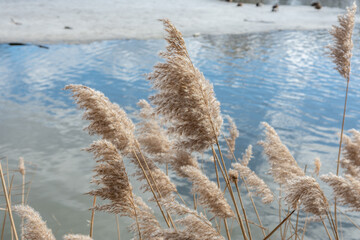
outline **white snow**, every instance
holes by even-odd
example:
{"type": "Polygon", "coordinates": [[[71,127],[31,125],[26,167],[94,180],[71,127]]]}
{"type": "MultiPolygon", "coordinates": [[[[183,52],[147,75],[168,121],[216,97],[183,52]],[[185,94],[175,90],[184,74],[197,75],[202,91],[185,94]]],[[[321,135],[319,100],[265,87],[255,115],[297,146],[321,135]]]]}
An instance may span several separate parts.
{"type": "Polygon", "coordinates": [[[254,4],[245,4],[241,7],[237,7],[235,3],[216,0],[137,0],[133,1],[125,0],[0,0],[0,43],[16,42],[47,43],[57,43],[61,42],[74,43],[88,42],[97,40],[162,38],[164,34],[162,24],[157,20],[163,18],[169,18],[185,36],[204,34],[233,34],[257,32],[280,30],[300,30],[329,29],[332,24],[336,24],[338,14],[344,13],[343,9],[323,7],[320,11],[308,6],[280,6],[279,12],[271,12],[271,5],[265,5],[257,8],[254,4]],[[72,29],[65,29],[66,25],[72,29]]]}

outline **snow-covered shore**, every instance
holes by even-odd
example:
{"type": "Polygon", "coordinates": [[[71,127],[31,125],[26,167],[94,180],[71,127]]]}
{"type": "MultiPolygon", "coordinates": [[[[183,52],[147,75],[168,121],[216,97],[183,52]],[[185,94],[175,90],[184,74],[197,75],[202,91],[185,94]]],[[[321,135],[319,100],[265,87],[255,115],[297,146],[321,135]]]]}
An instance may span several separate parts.
{"type": "Polygon", "coordinates": [[[329,29],[337,20],[337,15],[343,13],[343,9],[323,7],[320,11],[308,6],[281,6],[278,12],[271,12],[271,5],[256,7],[252,4],[245,4],[241,7],[237,7],[236,4],[217,0],[138,0],[134,1],[122,0],[9,0],[0,0],[0,43],[16,42],[37,43],[78,43],[102,40],[125,39],[138,39],[161,38],[164,33],[161,23],[157,20],[163,18],[169,18],[182,32],[186,36],[191,36],[195,34],[232,34],[282,30],[300,30],[329,29]]]}

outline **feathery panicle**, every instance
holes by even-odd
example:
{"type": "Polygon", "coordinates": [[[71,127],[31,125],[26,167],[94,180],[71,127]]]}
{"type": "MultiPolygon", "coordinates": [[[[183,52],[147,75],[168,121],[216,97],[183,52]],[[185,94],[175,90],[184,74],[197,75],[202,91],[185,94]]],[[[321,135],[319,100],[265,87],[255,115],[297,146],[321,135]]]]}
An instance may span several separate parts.
{"type": "Polygon", "coordinates": [[[320,158],[315,158],[314,163],[315,168],[314,170],[314,174],[318,176],[320,171],[321,165],[321,163],[320,158]]]}
{"type": "Polygon", "coordinates": [[[338,17],[338,19],[340,26],[334,26],[330,32],[330,33],[334,38],[334,44],[331,46],[327,46],[330,50],[330,55],[333,59],[334,63],[336,64],[336,68],[339,72],[345,79],[349,80],[351,67],[351,63],[350,61],[352,56],[352,52],[353,45],[352,38],[353,30],[355,22],[355,16],[357,8],[355,0],[351,8],[347,8],[347,13],[338,17]]]}
{"type": "Polygon", "coordinates": [[[230,133],[230,138],[227,139],[228,147],[229,147],[228,151],[229,151],[227,155],[228,158],[232,158],[235,150],[235,144],[236,140],[239,136],[239,132],[235,123],[231,117],[229,116],[227,116],[227,119],[229,123],[230,127],[229,131],[230,133]]]}
{"type": "Polygon", "coordinates": [[[88,193],[100,197],[103,199],[110,200],[111,203],[100,206],[96,206],[95,209],[101,211],[105,211],[110,213],[119,214],[131,217],[135,214],[134,209],[132,195],[132,189],[125,168],[123,161],[115,146],[110,142],[106,140],[101,140],[93,143],[86,151],[92,152],[98,163],[94,170],[96,173],[92,182],[95,183],[101,187],[88,193]]]}
{"type": "MultiPolygon", "coordinates": [[[[169,177],[159,168],[156,165],[150,158],[146,158],[146,156],[140,155],[131,154],[131,161],[137,168],[137,170],[134,174],[137,178],[138,181],[146,180],[146,178],[143,172],[139,163],[140,160],[141,164],[144,168],[145,174],[147,175],[151,185],[152,185],[155,190],[159,190],[162,197],[166,197],[170,195],[174,192],[176,191],[176,187],[171,181],[169,177]],[[145,167],[146,163],[149,168],[145,167]],[[156,186],[157,188],[154,187],[156,186]]],[[[150,187],[147,183],[142,185],[142,187],[145,191],[149,191],[150,193],[151,189],[150,187]]],[[[152,198],[152,200],[156,200],[154,199],[152,198]]]]}
{"type": "Polygon", "coordinates": [[[271,203],[274,199],[274,197],[271,191],[264,181],[260,178],[247,166],[249,162],[252,157],[252,145],[249,145],[247,149],[246,148],[246,152],[243,156],[243,159],[241,165],[240,163],[236,163],[232,164],[232,167],[239,172],[241,177],[247,180],[246,181],[246,182],[250,189],[255,189],[255,195],[258,196],[262,197],[262,202],[265,204],[271,203]]]}
{"type": "Polygon", "coordinates": [[[199,203],[205,207],[216,216],[221,218],[225,218],[234,217],[234,213],[232,211],[230,206],[225,199],[224,195],[218,187],[217,184],[209,180],[206,175],[205,175],[198,169],[194,167],[190,166],[181,167],[181,170],[193,184],[192,192],[198,194],[199,198],[199,203]]]}
{"type": "Polygon", "coordinates": [[[135,238],[137,238],[139,231],[144,235],[148,234],[149,228],[155,229],[160,226],[149,207],[144,203],[140,197],[136,197],[132,192],[132,188],[127,175],[123,161],[115,146],[110,142],[105,140],[101,140],[93,143],[87,150],[93,153],[99,164],[94,169],[96,173],[93,182],[102,186],[99,188],[90,192],[89,194],[98,196],[106,200],[110,200],[111,203],[95,207],[95,210],[104,211],[111,213],[118,214],[132,218],[135,221],[132,226],[131,229],[134,233],[135,238]],[[140,231],[137,223],[139,223],[140,231]]]}
{"type": "Polygon", "coordinates": [[[25,166],[23,157],[20,157],[19,160],[19,167],[18,165],[19,171],[21,174],[22,175],[24,176],[26,172],[25,170],[25,166]]]}
{"type": "Polygon", "coordinates": [[[172,124],[168,129],[169,133],[174,133],[178,135],[179,143],[179,147],[201,152],[205,150],[216,141],[216,137],[220,134],[220,129],[223,121],[220,112],[220,104],[215,97],[212,85],[205,78],[201,72],[193,65],[186,49],[185,43],[181,34],[169,20],[162,20],[168,34],[165,39],[168,43],[167,52],[160,54],[167,62],[155,64],[153,73],[149,74],[149,79],[153,85],[153,88],[158,91],[155,95],[150,98],[152,103],[156,106],[156,112],[164,117],[165,120],[172,124]]]}
{"type": "Polygon", "coordinates": [[[198,163],[196,159],[195,158],[191,156],[191,154],[186,151],[182,150],[177,150],[175,154],[171,160],[171,164],[172,170],[174,170],[178,176],[183,177],[188,177],[182,172],[181,167],[186,166],[191,166],[196,168],[199,169],[198,163]]]}
{"type": "Polygon", "coordinates": [[[286,195],[284,200],[291,205],[293,209],[296,209],[299,204],[303,206],[305,212],[311,213],[317,216],[324,215],[329,207],[327,200],[324,194],[316,180],[312,177],[308,176],[298,176],[300,177],[295,177],[289,180],[289,181],[285,188],[286,195]]]}
{"type": "Polygon", "coordinates": [[[341,164],[342,168],[346,169],[346,173],[351,175],[356,178],[360,179],[360,132],[354,129],[353,129],[348,132],[352,133],[352,138],[349,137],[345,135],[343,136],[344,144],[343,151],[344,159],[342,159],[341,164]]]}
{"type": "Polygon", "coordinates": [[[51,230],[47,228],[46,223],[42,219],[39,213],[35,211],[32,207],[25,205],[17,205],[13,207],[13,211],[15,211],[20,217],[25,218],[23,237],[26,240],[55,240],[55,238],[51,230]]]}
{"type": "Polygon", "coordinates": [[[270,171],[274,179],[274,181],[280,184],[287,184],[288,181],[296,177],[301,176],[305,176],[305,174],[301,168],[300,168],[288,149],[281,141],[275,130],[269,124],[264,122],[263,124],[266,129],[266,140],[258,143],[264,148],[264,152],[267,156],[270,164],[270,171]]]}
{"type": "Polygon", "coordinates": [[[252,149],[252,145],[249,145],[245,152],[245,155],[244,153],[242,159],[241,164],[244,166],[248,166],[249,163],[253,155],[252,149]]]}
{"type": "Polygon", "coordinates": [[[138,102],[138,106],[140,106],[141,110],[139,116],[141,117],[142,121],[136,125],[139,127],[137,131],[139,134],[138,140],[145,152],[154,155],[159,155],[159,157],[152,159],[161,163],[165,163],[168,161],[164,154],[168,153],[170,148],[171,144],[164,130],[161,128],[157,118],[157,116],[154,110],[146,100],[143,99],[138,102]]]}
{"type": "Polygon", "coordinates": [[[63,240],[92,240],[92,238],[87,235],[73,234],[69,234],[67,236],[66,234],[63,238],[65,239],[63,240]]]}
{"type": "Polygon", "coordinates": [[[340,204],[350,206],[352,211],[360,211],[360,179],[358,175],[357,179],[354,177],[348,174],[346,174],[344,178],[340,176],[336,176],[335,174],[331,173],[329,173],[329,174],[321,176],[321,180],[325,182],[331,186],[333,188],[334,194],[340,204]]]}
{"type": "MultiPolygon", "coordinates": [[[[138,220],[141,231],[142,240],[143,239],[159,240],[163,240],[163,238],[161,237],[157,237],[156,234],[157,232],[161,232],[163,231],[159,223],[155,217],[154,214],[149,206],[143,201],[141,197],[135,196],[134,199],[134,203],[137,207],[138,220]]],[[[133,223],[131,227],[131,228],[134,233],[134,239],[138,239],[137,228],[136,223],[133,223]]]]}
{"type": "Polygon", "coordinates": [[[238,182],[239,176],[238,171],[232,169],[231,168],[228,172],[230,179],[232,182],[238,182]]]}
{"type": "Polygon", "coordinates": [[[244,166],[238,163],[235,163],[231,166],[235,169],[240,172],[240,176],[241,176],[246,179],[246,183],[248,184],[249,188],[249,189],[253,189],[255,190],[254,194],[261,197],[264,204],[268,204],[272,202],[274,198],[273,194],[269,188],[262,179],[258,177],[255,173],[246,166],[244,166]]]}
{"type": "Polygon", "coordinates": [[[123,153],[129,152],[133,146],[135,141],[134,132],[135,127],[131,120],[129,119],[124,111],[117,104],[111,103],[109,99],[102,93],[82,85],[67,85],[64,89],[72,91],[72,95],[78,105],[81,109],[85,109],[85,113],[83,114],[83,118],[91,122],[87,129],[90,135],[97,134],[101,136],[115,145],[117,149],[123,153]]]}
{"type": "Polygon", "coordinates": [[[168,212],[175,215],[182,216],[174,222],[184,228],[175,230],[173,229],[168,229],[164,230],[161,234],[165,239],[180,240],[188,239],[195,240],[200,240],[204,239],[211,240],[225,240],[212,226],[211,222],[202,214],[198,214],[198,212],[187,207],[181,204],[176,201],[172,201],[172,199],[163,199],[162,203],[168,212]]]}

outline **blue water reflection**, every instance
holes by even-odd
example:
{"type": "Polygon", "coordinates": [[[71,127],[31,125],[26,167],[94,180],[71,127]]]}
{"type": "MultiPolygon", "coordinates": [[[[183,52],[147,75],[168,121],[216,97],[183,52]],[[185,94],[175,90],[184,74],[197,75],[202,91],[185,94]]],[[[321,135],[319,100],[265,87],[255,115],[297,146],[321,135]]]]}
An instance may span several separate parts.
{"type": "MultiPolygon", "coordinates": [[[[89,137],[82,129],[86,124],[67,93],[61,89],[68,83],[84,84],[103,92],[114,102],[119,103],[133,118],[138,99],[147,98],[152,93],[145,74],[152,72],[152,66],[161,59],[156,54],[166,46],[163,40],[123,40],[98,42],[81,45],[50,45],[48,50],[33,46],[13,47],[0,44],[0,133],[0,154],[9,158],[10,168],[16,169],[18,156],[23,156],[30,165],[31,190],[29,198],[30,204],[39,211],[59,239],[65,232],[88,233],[87,219],[91,218],[88,210],[92,201],[89,196],[82,195],[90,190],[91,169],[95,165],[90,155],[80,150],[89,145],[96,137],[89,137]]],[[[331,38],[326,31],[281,31],[261,34],[210,36],[186,39],[189,51],[194,63],[214,85],[216,95],[221,103],[222,113],[233,117],[240,131],[235,155],[240,156],[250,143],[254,146],[254,158],[249,166],[266,180],[274,191],[278,188],[267,173],[268,166],[257,142],[263,138],[260,122],[267,121],[273,126],[291,151],[301,167],[307,166],[312,171],[314,157],[320,157],[323,163],[321,173],[335,171],[338,140],[337,134],[340,129],[346,83],[334,69],[324,47],[330,43],[331,38]]],[[[355,46],[345,129],[359,128],[360,107],[358,101],[360,94],[359,68],[360,64],[360,55],[358,51],[359,31],[355,31],[355,46]]],[[[95,237],[110,239],[116,236],[114,217],[99,213],[95,221],[95,237]]],[[[308,229],[309,238],[323,238],[325,234],[320,224],[313,224],[308,229]]],[[[260,210],[265,215],[265,222],[271,222],[277,215],[276,204],[260,210]]],[[[356,239],[356,229],[345,222],[342,227],[348,229],[344,233],[345,239],[356,239]]],[[[121,228],[124,239],[129,239],[125,229],[129,219],[123,218],[121,228]]],[[[186,192],[188,184],[179,182],[181,192],[186,192]]],[[[134,187],[138,193],[139,184],[134,183],[134,187]]],[[[234,229],[235,235],[240,230],[234,229]]],[[[20,198],[14,196],[15,202],[20,198]]]]}

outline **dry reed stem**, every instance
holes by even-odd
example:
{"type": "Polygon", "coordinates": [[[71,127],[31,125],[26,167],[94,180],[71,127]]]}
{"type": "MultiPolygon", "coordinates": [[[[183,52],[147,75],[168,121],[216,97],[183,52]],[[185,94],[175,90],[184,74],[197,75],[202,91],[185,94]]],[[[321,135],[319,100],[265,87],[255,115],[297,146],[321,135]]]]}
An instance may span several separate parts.
{"type": "Polygon", "coordinates": [[[118,240],[121,240],[120,235],[120,229],[118,215],[117,214],[115,215],[116,219],[117,231],[118,236],[118,240]]]}
{"type": "MultiPolygon", "coordinates": [[[[19,160],[19,171],[22,176],[22,205],[26,204],[25,203],[25,175],[26,173],[24,161],[23,157],[20,157],[19,160]]],[[[23,227],[21,227],[21,239],[23,240],[23,227]]],[[[24,220],[24,218],[21,218],[21,226],[23,226],[24,220]]]]}
{"type": "MultiPolygon", "coordinates": [[[[46,223],[42,219],[39,213],[29,206],[25,205],[17,205],[13,207],[14,211],[21,217],[25,217],[24,230],[24,239],[29,240],[55,240],[55,238],[51,230],[47,228],[46,223]]],[[[14,238],[17,238],[16,234],[14,238]]]]}
{"type": "MultiPolygon", "coordinates": [[[[7,211],[8,211],[6,207],[4,210],[4,218],[2,228],[1,236],[1,240],[3,240],[4,233],[6,220],[7,215],[7,211]]],[[[13,175],[10,182],[10,186],[8,191],[9,191],[8,195],[11,196],[12,185],[13,183],[14,175],[13,175]]]]}
{"type": "Polygon", "coordinates": [[[92,237],[84,235],[74,234],[69,234],[64,236],[64,240],[92,240],[92,237]]]}
{"type": "Polygon", "coordinates": [[[289,217],[291,217],[291,216],[295,211],[294,209],[292,212],[288,214],[286,218],[285,218],[271,231],[264,239],[264,240],[269,239],[274,232],[276,232],[277,229],[285,222],[286,222],[289,217]]]}
{"type": "Polygon", "coordinates": [[[94,195],[93,201],[93,205],[91,217],[90,226],[90,233],[89,235],[91,239],[93,235],[94,217],[95,213],[95,208],[94,210],[96,203],[96,195],[94,195]]]}
{"type": "Polygon", "coordinates": [[[14,232],[15,239],[18,240],[18,237],[12,214],[11,205],[10,201],[9,200],[8,192],[6,186],[4,177],[1,162],[0,165],[0,172],[2,184],[4,194],[6,202],[10,220],[13,232],[14,232]]]}

